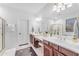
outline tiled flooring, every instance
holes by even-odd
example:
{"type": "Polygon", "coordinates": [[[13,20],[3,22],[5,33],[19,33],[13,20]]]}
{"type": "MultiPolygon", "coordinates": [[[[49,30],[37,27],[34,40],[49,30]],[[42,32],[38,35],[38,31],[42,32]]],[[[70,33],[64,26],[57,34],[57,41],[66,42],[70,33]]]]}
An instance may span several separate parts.
{"type": "Polygon", "coordinates": [[[36,56],[36,54],[32,48],[30,47],[22,49],[16,51],[15,56],[36,56]]]}
{"type": "Polygon", "coordinates": [[[29,43],[28,45],[20,46],[15,47],[17,48],[6,49],[8,50],[5,49],[4,53],[2,53],[2,56],[15,56],[17,50],[18,52],[19,50],[31,47],[31,45],[29,43]]]}

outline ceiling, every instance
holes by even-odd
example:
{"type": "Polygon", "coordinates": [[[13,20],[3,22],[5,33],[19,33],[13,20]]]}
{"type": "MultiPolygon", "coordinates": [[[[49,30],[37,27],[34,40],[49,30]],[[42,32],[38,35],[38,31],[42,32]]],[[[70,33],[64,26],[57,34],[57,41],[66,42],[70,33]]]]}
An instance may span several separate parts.
{"type": "Polygon", "coordinates": [[[10,7],[18,9],[23,11],[26,12],[33,14],[35,14],[39,12],[46,4],[47,3],[0,3],[0,5],[6,6],[7,8],[7,6],[10,7]]]}
{"type": "Polygon", "coordinates": [[[72,7],[62,11],[60,13],[54,12],[53,13],[52,8],[54,3],[0,3],[0,5],[5,5],[3,6],[14,8],[22,11],[30,14],[36,15],[40,15],[44,17],[51,18],[49,19],[53,18],[57,18],[55,17],[61,18],[65,18],[69,17],[78,16],[79,15],[78,10],[79,12],[79,4],[77,3],[73,3],[72,7]]]}
{"type": "Polygon", "coordinates": [[[52,8],[53,8],[53,4],[50,3],[50,4],[47,4],[38,14],[40,14],[45,17],[46,19],[54,19],[54,18],[58,18],[59,19],[59,18],[63,18],[64,19],[64,18],[69,18],[69,17],[71,18],[71,17],[76,17],[76,16],[79,16],[79,13],[78,13],[79,12],[79,3],[74,3],[72,4],[72,7],[69,8],[67,8],[65,10],[63,10],[60,12],[58,13],[54,11],[52,11],[52,8]],[[47,18],[46,17],[47,17],[47,18]]]}

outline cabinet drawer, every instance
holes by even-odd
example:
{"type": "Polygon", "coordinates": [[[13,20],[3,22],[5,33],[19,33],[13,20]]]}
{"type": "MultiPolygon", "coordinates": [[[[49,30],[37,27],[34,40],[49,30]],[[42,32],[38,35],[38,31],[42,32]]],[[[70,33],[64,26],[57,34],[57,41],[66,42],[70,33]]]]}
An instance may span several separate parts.
{"type": "Polygon", "coordinates": [[[44,44],[44,56],[52,56],[53,55],[52,52],[53,52],[51,47],[48,45],[44,44]]]}
{"type": "Polygon", "coordinates": [[[51,43],[50,42],[50,46],[55,49],[58,50],[58,45],[51,43]]]}
{"type": "Polygon", "coordinates": [[[54,56],[65,56],[63,54],[54,49],[54,56]]]}
{"type": "Polygon", "coordinates": [[[59,51],[65,55],[68,56],[77,56],[77,54],[67,49],[60,47],[59,46],[59,51]]]}

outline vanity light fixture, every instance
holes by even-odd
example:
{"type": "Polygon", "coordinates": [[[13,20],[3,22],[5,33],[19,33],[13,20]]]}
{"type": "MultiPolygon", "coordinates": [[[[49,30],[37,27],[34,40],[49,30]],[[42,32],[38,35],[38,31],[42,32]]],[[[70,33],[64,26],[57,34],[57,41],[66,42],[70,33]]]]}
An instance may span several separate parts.
{"type": "Polygon", "coordinates": [[[72,3],[55,3],[52,10],[56,12],[59,12],[66,9],[70,7],[72,7],[72,3]]]}

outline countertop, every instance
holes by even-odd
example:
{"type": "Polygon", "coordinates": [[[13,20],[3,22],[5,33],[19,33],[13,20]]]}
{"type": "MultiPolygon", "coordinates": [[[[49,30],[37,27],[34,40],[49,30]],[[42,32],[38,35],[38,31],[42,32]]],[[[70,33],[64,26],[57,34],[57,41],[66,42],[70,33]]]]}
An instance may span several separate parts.
{"type": "Polygon", "coordinates": [[[71,43],[71,42],[70,38],[66,37],[65,41],[63,38],[60,38],[61,36],[60,37],[56,36],[51,36],[53,37],[47,36],[45,36],[33,34],[35,37],[36,38],[37,38],[43,41],[44,40],[45,40],[58,45],[62,47],[72,51],[79,54],[79,42],[75,43],[71,43]]]}

